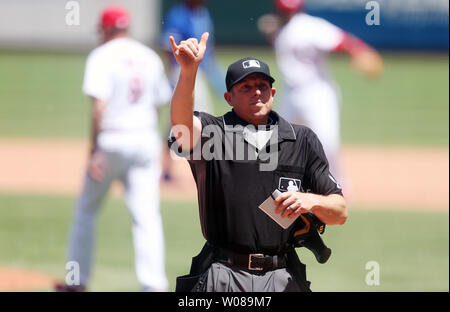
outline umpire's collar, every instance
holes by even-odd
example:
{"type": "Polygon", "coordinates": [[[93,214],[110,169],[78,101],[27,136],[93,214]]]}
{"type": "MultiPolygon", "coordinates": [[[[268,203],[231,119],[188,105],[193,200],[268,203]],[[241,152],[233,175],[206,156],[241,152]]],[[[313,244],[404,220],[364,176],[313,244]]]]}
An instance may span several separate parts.
{"type": "MultiPolygon", "coordinates": [[[[290,123],[280,116],[274,111],[269,112],[269,121],[267,126],[269,130],[272,125],[278,125],[278,135],[279,139],[288,140],[296,140],[296,134],[293,127],[290,123]]],[[[223,120],[224,126],[225,131],[242,131],[243,129],[236,128],[237,125],[242,125],[240,126],[244,127],[250,124],[241,118],[236,114],[234,110],[231,111],[222,116],[223,120]]]]}

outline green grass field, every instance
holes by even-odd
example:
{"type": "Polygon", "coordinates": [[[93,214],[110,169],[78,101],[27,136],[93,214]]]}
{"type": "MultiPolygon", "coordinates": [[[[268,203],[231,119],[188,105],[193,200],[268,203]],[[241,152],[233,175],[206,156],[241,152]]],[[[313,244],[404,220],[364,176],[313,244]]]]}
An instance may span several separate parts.
{"type": "MultiPolygon", "coordinates": [[[[332,74],[340,87],[342,95],[341,118],[343,144],[362,144],[429,145],[448,145],[449,77],[449,63],[447,54],[418,54],[396,53],[382,53],[384,64],[384,75],[378,79],[368,79],[353,71],[349,65],[349,58],[345,55],[331,55],[329,65],[332,74]]],[[[264,49],[256,50],[248,48],[240,51],[239,57],[252,55],[267,61],[275,77],[281,79],[272,51],[264,49]]],[[[221,51],[221,61],[224,66],[237,59],[235,49],[226,49],[221,51]]],[[[274,84],[282,93],[283,87],[280,79],[274,84]]]]}
{"type": "MultiPolygon", "coordinates": [[[[348,223],[342,227],[329,227],[324,238],[333,251],[329,264],[319,265],[307,250],[300,250],[301,257],[308,266],[308,279],[312,281],[312,289],[316,291],[448,291],[449,239],[448,212],[417,212],[397,211],[389,206],[381,210],[351,209],[348,223]],[[380,263],[381,277],[379,286],[367,286],[365,265],[369,260],[380,263]]],[[[422,54],[384,53],[385,73],[380,80],[370,80],[363,78],[349,68],[347,57],[339,55],[330,58],[330,67],[342,90],[343,100],[341,116],[343,144],[436,146],[448,148],[449,132],[449,63],[447,54],[422,54]]],[[[86,54],[17,53],[0,51],[0,137],[89,138],[89,105],[87,99],[80,93],[86,54]]],[[[75,199],[71,197],[0,194],[0,265],[41,271],[63,279],[65,272],[66,239],[75,199]]],[[[118,199],[108,199],[99,220],[95,271],[90,289],[100,291],[136,291],[138,287],[134,272],[130,222],[125,206],[118,199]]],[[[182,203],[163,201],[162,206],[166,244],[167,274],[173,291],[175,277],[188,272],[191,258],[199,251],[203,243],[198,218],[196,203],[182,203]]],[[[220,62],[225,66],[237,58],[252,55],[268,62],[276,79],[279,75],[271,50],[264,48],[220,48],[220,62]]],[[[215,98],[216,113],[222,113],[230,109],[222,99],[215,98]]],[[[163,111],[162,129],[167,123],[167,106],[163,111]]],[[[276,86],[282,93],[283,87],[278,79],[276,86]]]]}
{"type": "MultiPolygon", "coordinates": [[[[449,67],[448,54],[404,54],[384,53],[385,69],[384,75],[379,79],[366,79],[350,69],[347,57],[342,55],[333,56],[330,60],[330,68],[341,88],[343,100],[341,117],[342,123],[342,139],[344,144],[439,145],[448,146],[449,103],[449,67]]],[[[80,93],[86,54],[64,54],[0,52],[0,136],[69,137],[87,137],[89,129],[89,105],[87,99],[80,93]]],[[[280,78],[271,50],[264,48],[243,48],[239,50],[223,47],[219,52],[220,62],[225,66],[240,57],[253,55],[267,61],[271,67],[275,77],[280,78]]],[[[216,113],[222,113],[230,109],[221,97],[215,99],[216,113]]],[[[283,86],[279,78],[275,86],[282,92],[283,86]]],[[[167,106],[163,113],[163,122],[167,122],[167,106]]]]}
{"type": "MultiPolygon", "coordinates": [[[[299,253],[307,266],[308,276],[314,291],[448,291],[449,282],[448,257],[449,248],[448,225],[448,213],[410,213],[391,211],[353,210],[346,226],[340,227],[328,227],[323,239],[334,252],[327,264],[318,264],[308,250],[300,249],[299,253]],[[377,261],[380,266],[380,286],[368,286],[365,282],[366,275],[369,271],[364,268],[368,261],[377,261]]],[[[37,270],[61,278],[65,276],[65,260],[67,233],[70,223],[74,198],[15,195],[0,195],[0,255],[0,265],[37,270]]],[[[118,199],[108,199],[100,216],[99,223],[94,274],[90,290],[95,291],[137,291],[138,287],[134,271],[132,242],[130,228],[131,222],[124,204],[118,199]]],[[[199,224],[197,207],[194,203],[170,202],[164,201],[161,208],[165,229],[167,271],[171,291],[175,286],[174,282],[177,275],[188,273],[191,257],[199,251],[203,243],[199,224]]]]}

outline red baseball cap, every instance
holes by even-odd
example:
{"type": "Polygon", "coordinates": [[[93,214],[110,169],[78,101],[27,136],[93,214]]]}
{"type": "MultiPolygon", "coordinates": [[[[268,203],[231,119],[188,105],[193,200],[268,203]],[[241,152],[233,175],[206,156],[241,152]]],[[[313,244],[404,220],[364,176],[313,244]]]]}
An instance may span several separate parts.
{"type": "Polygon", "coordinates": [[[304,0],[275,0],[275,5],[279,11],[287,13],[299,11],[303,6],[304,4],[304,0]]]}
{"type": "Polygon", "coordinates": [[[100,25],[103,30],[108,29],[126,29],[130,26],[131,19],[130,15],[127,9],[119,6],[109,6],[102,11],[100,25]]]}

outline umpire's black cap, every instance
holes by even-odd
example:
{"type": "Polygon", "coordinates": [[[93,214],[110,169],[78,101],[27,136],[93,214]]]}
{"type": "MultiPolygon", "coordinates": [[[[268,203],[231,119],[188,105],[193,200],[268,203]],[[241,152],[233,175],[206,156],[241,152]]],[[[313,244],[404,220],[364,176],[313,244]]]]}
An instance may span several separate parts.
{"type": "Polygon", "coordinates": [[[271,84],[276,80],[270,75],[270,70],[267,64],[255,58],[251,57],[246,57],[235,62],[229,65],[226,76],[226,83],[227,91],[230,91],[233,85],[234,85],[249,75],[255,73],[261,73],[266,75],[271,84]]]}

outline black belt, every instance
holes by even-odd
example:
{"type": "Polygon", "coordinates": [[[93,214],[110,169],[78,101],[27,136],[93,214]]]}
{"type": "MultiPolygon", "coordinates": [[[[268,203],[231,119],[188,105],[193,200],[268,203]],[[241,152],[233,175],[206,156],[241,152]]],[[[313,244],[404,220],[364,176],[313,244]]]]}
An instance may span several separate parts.
{"type": "Polygon", "coordinates": [[[252,254],[240,254],[227,250],[221,248],[217,248],[216,256],[218,260],[223,261],[232,266],[236,266],[247,269],[253,271],[270,271],[282,268],[286,268],[287,266],[286,254],[272,255],[266,255],[258,253],[252,254]]]}

